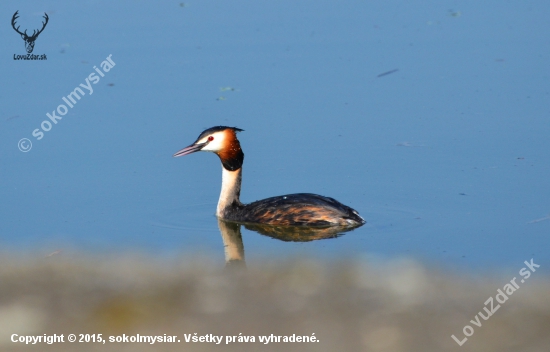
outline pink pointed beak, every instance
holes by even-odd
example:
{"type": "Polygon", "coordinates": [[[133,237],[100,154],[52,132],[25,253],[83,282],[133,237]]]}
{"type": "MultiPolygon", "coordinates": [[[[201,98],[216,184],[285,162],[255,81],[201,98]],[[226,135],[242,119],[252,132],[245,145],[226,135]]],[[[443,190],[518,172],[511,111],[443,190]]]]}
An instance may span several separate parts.
{"type": "Polygon", "coordinates": [[[180,150],[173,155],[173,157],[178,157],[183,156],[194,153],[199,151],[205,146],[209,143],[206,142],[205,143],[193,144],[186,147],[180,150]]]}

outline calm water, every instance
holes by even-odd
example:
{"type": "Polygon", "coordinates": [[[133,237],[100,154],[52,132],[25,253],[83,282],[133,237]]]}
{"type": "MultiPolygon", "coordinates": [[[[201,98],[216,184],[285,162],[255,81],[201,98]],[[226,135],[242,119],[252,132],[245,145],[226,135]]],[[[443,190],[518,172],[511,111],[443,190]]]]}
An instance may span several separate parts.
{"type": "Polygon", "coordinates": [[[194,141],[203,129],[217,125],[237,126],[246,130],[239,135],[245,154],[242,200],[247,202],[284,193],[309,192],[330,196],[358,210],[369,223],[339,238],[302,243],[283,242],[242,229],[246,258],[253,262],[266,257],[310,256],[335,258],[357,254],[391,257],[404,255],[449,265],[469,267],[516,266],[533,256],[543,265],[550,265],[550,174],[549,40],[547,35],[550,6],[545,1],[503,2],[404,2],[331,1],[225,2],[205,0],[185,2],[88,1],[77,4],[71,2],[5,1],[1,4],[0,99],[1,199],[0,245],[7,250],[27,250],[144,251],[160,255],[206,251],[217,253],[223,262],[223,245],[214,213],[221,181],[220,163],[213,154],[200,153],[174,160],[171,154],[194,141]],[[85,81],[110,54],[115,65],[78,102],[39,140],[32,135],[74,89],[85,81]],[[12,56],[26,53],[24,43],[9,22],[17,9],[21,28],[39,29],[45,11],[50,21],[36,41],[33,54],[47,54],[47,61],[15,61],[12,56]],[[32,149],[24,154],[17,147],[22,137],[32,141],[32,149]]]}

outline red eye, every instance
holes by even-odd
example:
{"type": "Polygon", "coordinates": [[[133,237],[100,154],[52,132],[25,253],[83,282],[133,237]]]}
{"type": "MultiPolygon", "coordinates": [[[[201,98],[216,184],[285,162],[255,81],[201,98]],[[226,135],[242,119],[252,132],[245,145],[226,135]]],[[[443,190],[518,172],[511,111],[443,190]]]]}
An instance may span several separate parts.
{"type": "Polygon", "coordinates": [[[208,139],[208,141],[210,141],[214,140],[214,137],[213,136],[209,136],[208,139]]]}

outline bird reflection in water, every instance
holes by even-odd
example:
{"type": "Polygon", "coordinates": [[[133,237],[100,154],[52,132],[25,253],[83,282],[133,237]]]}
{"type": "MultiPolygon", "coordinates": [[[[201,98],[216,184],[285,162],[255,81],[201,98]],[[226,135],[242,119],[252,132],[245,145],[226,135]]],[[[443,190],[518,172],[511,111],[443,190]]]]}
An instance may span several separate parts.
{"type": "Polygon", "coordinates": [[[355,227],[343,226],[334,226],[321,228],[307,227],[274,226],[270,225],[232,222],[218,218],[218,224],[224,245],[226,267],[245,267],[245,261],[244,246],[241,233],[241,224],[247,229],[275,239],[287,242],[308,242],[316,240],[335,238],[339,237],[345,232],[355,229],[355,227]]]}

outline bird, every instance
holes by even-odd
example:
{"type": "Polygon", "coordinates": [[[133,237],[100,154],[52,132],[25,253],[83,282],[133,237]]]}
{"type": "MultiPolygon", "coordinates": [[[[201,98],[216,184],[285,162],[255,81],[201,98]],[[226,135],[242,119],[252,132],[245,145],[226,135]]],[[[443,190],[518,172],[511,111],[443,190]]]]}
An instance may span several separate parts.
{"type": "Polygon", "coordinates": [[[176,152],[172,157],[180,157],[201,151],[214,153],[219,157],[222,167],[222,187],[215,215],[222,220],[247,224],[261,224],[277,226],[310,227],[321,228],[335,226],[349,228],[359,227],[366,223],[357,211],[343,204],[332,198],[310,193],[298,193],[272,197],[246,204],[241,203],[240,196],[244,155],[236,133],[245,131],[236,127],[216,126],[204,130],[192,144],[176,152]]]}

